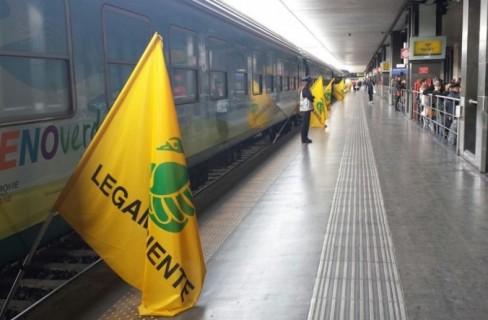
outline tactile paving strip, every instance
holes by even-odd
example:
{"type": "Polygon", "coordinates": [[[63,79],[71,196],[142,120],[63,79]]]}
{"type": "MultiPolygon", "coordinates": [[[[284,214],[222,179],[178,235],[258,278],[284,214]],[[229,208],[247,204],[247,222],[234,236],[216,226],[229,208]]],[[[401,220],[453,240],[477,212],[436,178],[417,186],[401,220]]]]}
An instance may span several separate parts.
{"type": "Polygon", "coordinates": [[[388,224],[379,180],[364,112],[359,110],[347,135],[323,247],[308,319],[313,320],[325,319],[330,320],[340,319],[381,320],[407,319],[402,289],[400,282],[394,249],[388,224]]]}

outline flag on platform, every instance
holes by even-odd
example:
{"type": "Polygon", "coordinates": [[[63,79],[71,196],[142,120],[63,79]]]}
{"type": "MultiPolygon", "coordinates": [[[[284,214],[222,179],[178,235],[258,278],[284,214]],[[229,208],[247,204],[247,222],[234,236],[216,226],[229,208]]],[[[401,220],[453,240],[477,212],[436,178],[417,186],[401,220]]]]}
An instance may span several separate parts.
{"type": "Polygon", "coordinates": [[[325,90],[325,99],[326,109],[329,110],[330,110],[332,95],[332,87],[334,80],[334,78],[333,78],[326,87],[325,90]]]}
{"type": "Polygon", "coordinates": [[[339,83],[334,85],[333,91],[333,95],[335,96],[337,100],[343,100],[344,98],[344,79],[342,79],[339,83]]]}
{"type": "Polygon", "coordinates": [[[322,76],[319,76],[311,88],[311,94],[315,97],[313,105],[314,109],[313,108],[310,123],[310,127],[317,127],[321,128],[325,126],[326,117],[327,113],[324,96],[324,89],[323,85],[322,76]]]}
{"type": "Polygon", "coordinates": [[[121,278],[142,292],[142,300],[139,309],[140,315],[172,316],[192,307],[196,303],[202,288],[206,270],[198,232],[198,228],[178,122],[163,54],[161,36],[155,34],[93,140],[90,144],[53,208],[60,214],[121,278]]]}

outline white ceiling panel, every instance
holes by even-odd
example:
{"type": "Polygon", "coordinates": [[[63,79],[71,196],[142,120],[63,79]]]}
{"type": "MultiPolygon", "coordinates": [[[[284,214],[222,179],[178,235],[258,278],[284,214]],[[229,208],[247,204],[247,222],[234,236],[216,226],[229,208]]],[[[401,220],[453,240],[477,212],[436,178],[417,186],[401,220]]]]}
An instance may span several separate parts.
{"type": "Polygon", "coordinates": [[[363,72],[385,38],[390,29],[405,6],[407,0],[251,0],[219,0],[274,31],[304,50],[314,54],[318,58],[350,72],[363,72]],[[302,28],[297,35],[292,36],[289,27],[294,24],[298,25],[295,29],[302,28]],[[281,18],[274,13],[279,11],[287,12],[286,18],[281,18]],[[305,35],[308,31],[312,35],[305,35]],[[319,46],[323,53],[320,53],[319,46]]]}

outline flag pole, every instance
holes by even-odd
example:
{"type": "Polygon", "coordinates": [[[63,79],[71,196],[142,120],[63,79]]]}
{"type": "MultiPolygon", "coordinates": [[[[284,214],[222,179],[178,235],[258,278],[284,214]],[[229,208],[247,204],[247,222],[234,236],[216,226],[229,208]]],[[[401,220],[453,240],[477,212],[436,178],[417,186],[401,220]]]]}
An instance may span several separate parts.
{"type": "Polygon", "coordinates": [[[286,115],[286,113],[280,108],[278,104],[277,105],[278,109],[280,110],[283,115],[284,113],[284,115],[286,119],[282,126],[276,135],[272,143],[274,144],[280,136],[282,131],[283,131],[288,122],[292,113],[296,113],[296,111],[298,107],[298,105],[296,106],[290,115],[290,116],[286,115]]]}
{"type": "Polygon", "coordinates": [[[4,319],[8,306],[16,291],[25,272],[30,264],[30,263],[50,224],[55,214],[55,212],[49,209],[49,213],[46,219],[43,223],[29,252],[25,258],[20,268],[15,280],[3,305],[0,314],[0,319],[4,319]]]}

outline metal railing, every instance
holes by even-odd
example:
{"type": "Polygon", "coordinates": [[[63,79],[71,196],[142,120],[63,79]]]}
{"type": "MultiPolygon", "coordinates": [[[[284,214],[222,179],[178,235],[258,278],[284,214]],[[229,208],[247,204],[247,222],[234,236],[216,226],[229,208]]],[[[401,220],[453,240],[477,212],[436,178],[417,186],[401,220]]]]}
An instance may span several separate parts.
{"type": "Polygon", "coordinates": [[[392,103],[396,110],[404,113],[408,112],[407,103],[407,98],[408,92],[406,89],[402,89],[401,92],[400,96],[397,96],[397,91],[395,88],[391,88],[390,94],[392,103]]]}
{"type": "MultiPolygon", "coordinates": [[[[445,143],[452,146],[456,146],[456,153],[459,143],[458,139],[459,137],[458,132],[459,120],[463,114],[463,107],[460,103],[461,98],[456,98],[439,95],[432,96],[432,94],[426,95],[422,103],[421,99],[422,95],[419,91],[403,89],[401,91],[401,95],[397,97],[397,91],[394,87],[386,86],[379,86],[376,94],[385,99],[391,101],[396,110],[408,115],[420,125],[445,143]]],[[[478,103],[474,100],[469,103],[478,103]]]]}
{"type": "Polygon", "coordinates": [[[439,95],[421,95],[419,91],[412,91],[412,95],[416,99],[412,98],[412,112],[413,118],[423,125],[424,128],[430,131],[450,145],[458,145],[458,129],[459,119],[462,114],[462,107],[460,104],[460,98],[456,98],[439,95]],[[424,100],[422,101],[422,96],[424,100]]]}
{"type": "MultiPolygon", "coordinates": [[[[422,104],[421,99],[422,95],[419,91],[403,89],[401,91],[401,95],[397,97],[397,90],[390,86],[378,85],[376,89],[376,94],[392,103],[396,110],[408,115],[425,129],[429,131],[445,143],[449,145],[456,146],[456,152],[458,152],[459,140],[458,129],[460,118],[462,118],[464,106],[460,105],[460,98],[456,98],[438,95],[427,94],[422,104]],[[444,108],[448,105],[448,109],[444,108]]],[[[470,99],[469,103],[475,104],[478,102],[470,99]]]]}
{"type": "Polygon", "coordinates": [[[390,95],[391,95],[394,90],[389,86],[381,85],[383,86],[377,86],[382,88],[379,89],[381,89],[379,93],[382,98],[388,99],[390,95]]]}

